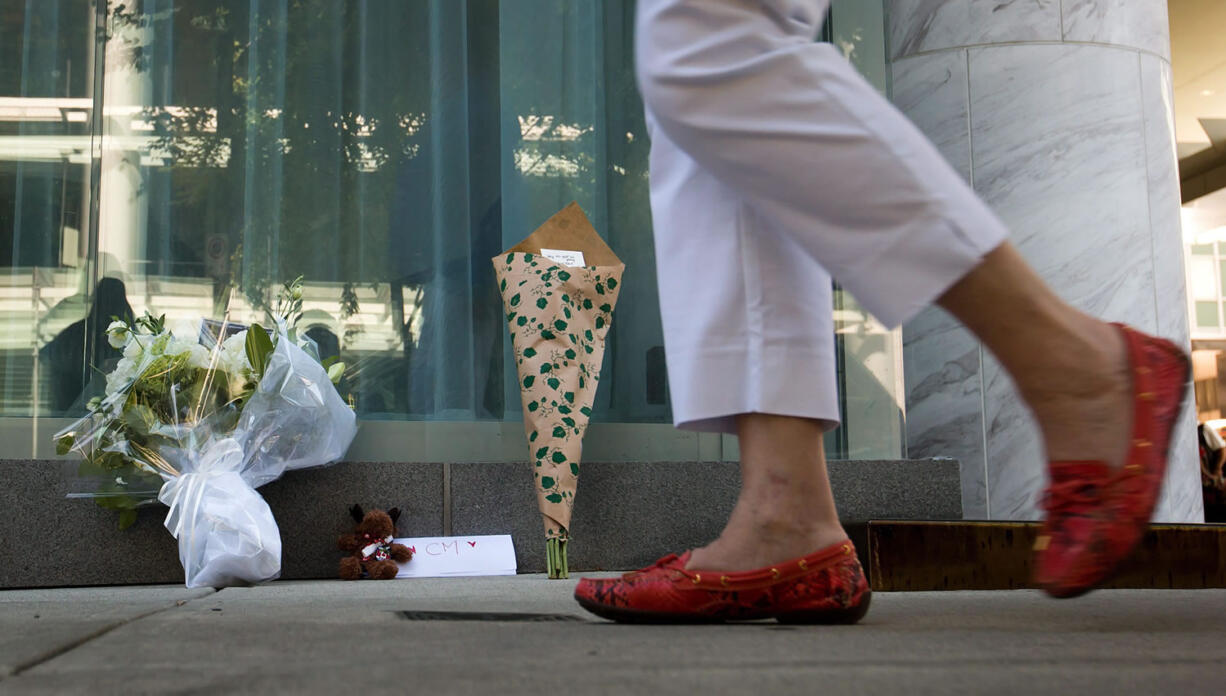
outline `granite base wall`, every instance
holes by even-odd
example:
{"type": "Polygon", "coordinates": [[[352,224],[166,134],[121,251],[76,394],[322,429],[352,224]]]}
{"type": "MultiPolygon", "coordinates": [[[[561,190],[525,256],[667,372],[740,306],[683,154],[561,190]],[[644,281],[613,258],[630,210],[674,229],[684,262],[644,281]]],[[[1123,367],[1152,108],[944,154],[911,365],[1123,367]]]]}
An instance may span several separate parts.
{"type": "MultiPolygon", "coordinates": [[[[404,536],[512,534],[521,573],[544,571],[544,543],[528,464],[524,463],[350,463],[326,468],[293,472],[261,489],[280,526],[283,539],[283,579],[334,578],[340,554],[334,548],[336,536],[352,529],[346,509],[355,502],[368,507],[401,507],[399,533],[404,536]]],[[[72,475],[62,461],[0,460],[4,516],[0,516],[0,588],[183,582],[176,543],[162,525],[166,510],[161,504],[143,508],[135,525],[120,532],[114,513],[85,500],[65,499],[72,475]]],[[[569,553],[572,570],[624,569],[645,566],[664,553],[701,545],[717,535],[732,508],[739,485],[738,465],[730,462],[594,463],[585,463],[578,493],[569,553]]],[[[870,519],[954,520],[962,517],[959,466],[955,460],[831,462],[829,468],[841,515],[854,537],[870,519]]]]}

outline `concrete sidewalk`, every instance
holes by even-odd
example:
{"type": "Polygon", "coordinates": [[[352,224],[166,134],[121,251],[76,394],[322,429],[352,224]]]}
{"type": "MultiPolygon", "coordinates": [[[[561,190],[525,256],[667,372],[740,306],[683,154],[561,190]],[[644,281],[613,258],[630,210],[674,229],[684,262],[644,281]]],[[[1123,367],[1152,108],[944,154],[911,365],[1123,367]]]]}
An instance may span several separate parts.
{"type": "Polygon", "coordinates": [[[1103,591],[1062,603],[1033,592],[879,593],[865,622],[853,627],[784,627],[769,623],[708,627],[639,627],[615,625],[588,618],[569,597],[574,581],[548,581],[537,575],[504,578],[343,582],[337,581],[277,582],[263,587],[214,591],[151,587],[0,591],[0,693],[274,693],[723,694],[884,694],[1119,694],[1123,693],[1220,694],[1226,691],[1226,591],[1103,591]],[[565,615],[573,621],[443,621],[424,612],[533,612],[565,615]]]}

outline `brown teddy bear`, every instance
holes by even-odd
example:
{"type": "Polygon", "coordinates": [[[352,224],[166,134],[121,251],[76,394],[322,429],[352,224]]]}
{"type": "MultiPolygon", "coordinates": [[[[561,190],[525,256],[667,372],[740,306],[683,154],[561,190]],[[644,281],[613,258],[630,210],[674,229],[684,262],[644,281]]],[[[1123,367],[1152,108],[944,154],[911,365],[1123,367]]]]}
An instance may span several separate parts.
{"type": "Polygon", "coordinates": [[[393,543],[396,521],[401,513],[397,507],[387,511],[373,510],[364,513],[361,507],[355,504],[349,512],[357,524],[356,533],[341,536],[337,547],[351,555],[341,559],[339,567],[339,578],[347,580],[355,580],[364,577],[375,579],[394,579],[398,572],[398,563],[405,563],[412,559],[413,551],[402,544],[393,543]]]}

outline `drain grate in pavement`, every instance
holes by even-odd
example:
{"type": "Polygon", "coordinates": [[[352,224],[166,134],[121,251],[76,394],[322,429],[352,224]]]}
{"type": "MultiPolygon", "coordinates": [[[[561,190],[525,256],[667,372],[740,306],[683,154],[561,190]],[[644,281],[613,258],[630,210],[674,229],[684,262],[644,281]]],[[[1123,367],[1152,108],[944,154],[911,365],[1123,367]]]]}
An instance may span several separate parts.
{"type": "Polygon", "coordinates": [[[403,619],[414,621],[474,621],[497,622],[583,622],[580,617],[566,614],[491,612],[435,611],[399,611],[403,619]]]}

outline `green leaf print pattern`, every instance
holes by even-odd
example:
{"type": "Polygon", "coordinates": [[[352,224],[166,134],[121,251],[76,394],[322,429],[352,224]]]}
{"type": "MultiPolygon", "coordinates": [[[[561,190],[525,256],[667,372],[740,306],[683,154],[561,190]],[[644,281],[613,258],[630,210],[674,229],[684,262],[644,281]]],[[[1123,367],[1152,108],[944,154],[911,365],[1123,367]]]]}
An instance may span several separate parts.
{"type": "Polygon", "coordinates": [[[603,359],[605,342],[624,269],[622,265],[603,267],[563,267],[539,255],[513,252],[494,258],[514,349],[533,470],[547,538],[566,541],[577,486],[584,434],[589,423],[603,359]]]}

